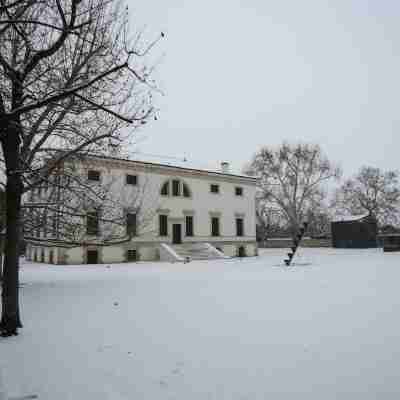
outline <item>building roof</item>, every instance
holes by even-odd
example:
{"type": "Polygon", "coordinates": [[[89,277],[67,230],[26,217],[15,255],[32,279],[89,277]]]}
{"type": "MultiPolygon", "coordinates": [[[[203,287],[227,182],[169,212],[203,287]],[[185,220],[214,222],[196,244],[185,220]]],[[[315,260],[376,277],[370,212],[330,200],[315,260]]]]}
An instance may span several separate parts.
{"type": "Polygon", "coordinates": [[[332,222],[349,222],[360,221],[369,216],[368,212],[367,214],[357,215],[353,215],[343,216],[337,217],[332,219],[332,222]]]}
{"type": "Polygon", "coordinates": [[[145,166],[154,166],[163,168],[168,169],[172,169],[185,171],[192,172],[203,173],[212,175],[225,176],[228,178],[236,178],[245,179],[251,182],[256,182],[258,178],[245,175],[237,174],[226,172],[219,171],[213,168],[196,168],[193,163],[187,161],[182,159],[181,161],[176,159],[169,161],[165,162],[155,162],[141,159],[135,155],[134,158],[124,158],[91,154],[85,156],[93,159],[101,159],[120,162],[125,162],[135,164],[139,164],[145,166]]]}

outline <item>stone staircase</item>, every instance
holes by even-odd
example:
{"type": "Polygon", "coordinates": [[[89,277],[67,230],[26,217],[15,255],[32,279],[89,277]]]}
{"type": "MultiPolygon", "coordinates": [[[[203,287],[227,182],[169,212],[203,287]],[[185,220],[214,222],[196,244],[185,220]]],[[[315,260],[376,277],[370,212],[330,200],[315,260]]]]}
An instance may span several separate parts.
{"type": "Polygon", "coordinates": [[[203,260],[222,259],[226,259],[231,257],[226,256],[210,244],[208,243],[185,243],[187,244],[173,245],[171,246],[175,252],[177,254],[184,259],[190,258],[190,260],[203,260]]]}

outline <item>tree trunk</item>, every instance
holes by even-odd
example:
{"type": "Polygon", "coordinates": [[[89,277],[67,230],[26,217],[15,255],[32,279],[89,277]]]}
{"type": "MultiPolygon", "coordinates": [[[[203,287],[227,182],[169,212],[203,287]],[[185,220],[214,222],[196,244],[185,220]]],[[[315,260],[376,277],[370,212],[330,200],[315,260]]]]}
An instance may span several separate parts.
{"type": "Polygon", "coordinates": [[[17,328],[22,327],[19,310],[19,254],[20,232],[21,189],[21,178],[19,174],[15,173],[8,176],[6,190],[7,201],[6,210],[6,236],[5,251],[2,288],[2,316],[0,324],[0,332],[1,336],[9,336],[17,334],[17,328]]]}
{"type": "MultiPolygon", "coordinates": [[[[23,326],[20,321],[19,302],[19,262],[20,226],[21,199],[23,188],[21,170],[20,153],[20,142],[22,135],[22,129],[19,116],[7,123],[7,135],[2,141],[2,145],[5,161],[7,178],[6,191],[6,240],[4,250],[4,259],[2,289],[2,314],[0,324],[0,336],[6,336],[17,335],[17,329],[23,326]]],[[[20,81],[17,79],[13,89],[13,107],[20,105],[21,93],[20,81]]]]}

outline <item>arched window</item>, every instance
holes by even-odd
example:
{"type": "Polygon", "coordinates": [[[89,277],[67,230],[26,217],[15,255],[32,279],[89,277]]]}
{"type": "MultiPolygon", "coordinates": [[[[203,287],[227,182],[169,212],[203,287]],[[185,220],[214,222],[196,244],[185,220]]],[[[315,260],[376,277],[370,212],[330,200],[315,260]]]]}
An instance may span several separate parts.
{"type": "Polygon", "coordinates": [[[191,196],[191,192],[188,185],[182,181],[181,180],[173,179],[174,180],[169,180],[163,183],[160,193],[163,196],[167,196],[171,195],[174,197],[183,197],[190,198],[191,196]]]}
{"type": "Polygon", "coordinates": [[[161,195],[163,195],[168,196],[169,194],[169,181],[168,181],[164,183],[161,190],[161,195]]]}
{"type": "Polygon", "coordinates": [[[189,188],[187,184],[185,183],[183,183],[183,196],[186,197],[191,197],[189,188]]]}

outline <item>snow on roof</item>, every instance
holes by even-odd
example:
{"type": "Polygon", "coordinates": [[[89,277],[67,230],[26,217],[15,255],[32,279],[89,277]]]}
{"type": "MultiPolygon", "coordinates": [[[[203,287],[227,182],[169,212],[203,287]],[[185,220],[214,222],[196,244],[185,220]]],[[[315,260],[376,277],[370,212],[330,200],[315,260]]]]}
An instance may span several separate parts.
{"type": "Polygon", "coordinates": [[[253,179],[254,181],[255,177],[249,176],[244,174],[239,171],[230,169],[229,167],[229,171],[222,171],[221,167],[221,163],[218,165],[196,161],[189,160],[185,157],[181,158],[148,154],[138,152],[134,152],[129,154],[128,156],[120,157],[103,157],[106,158],[111,158],[130,161],[148,163],[156,165],[173,167],[206,172],[215,173],[253,179]]]}
{"type": "Polygon", "coordinates": [[[135,152],[130,154],[129,159],[133,161],[138,161],[157,164],[166,165],[177,167],[208,171],[211,172],[221,172],[220,164],[217,166],[213,164],[190,160],[185,157],[176,157],[164,156],[148,154],[144,154],[139,152],[135,152]]]}
{"type": "Polygon", "coordinates": [[[348,222],[361,220],[369,215],[368,212],[367,214],[357,215],[351,215],[335,217],[336,218],[332,219],[332,222],[348,222]]]}

